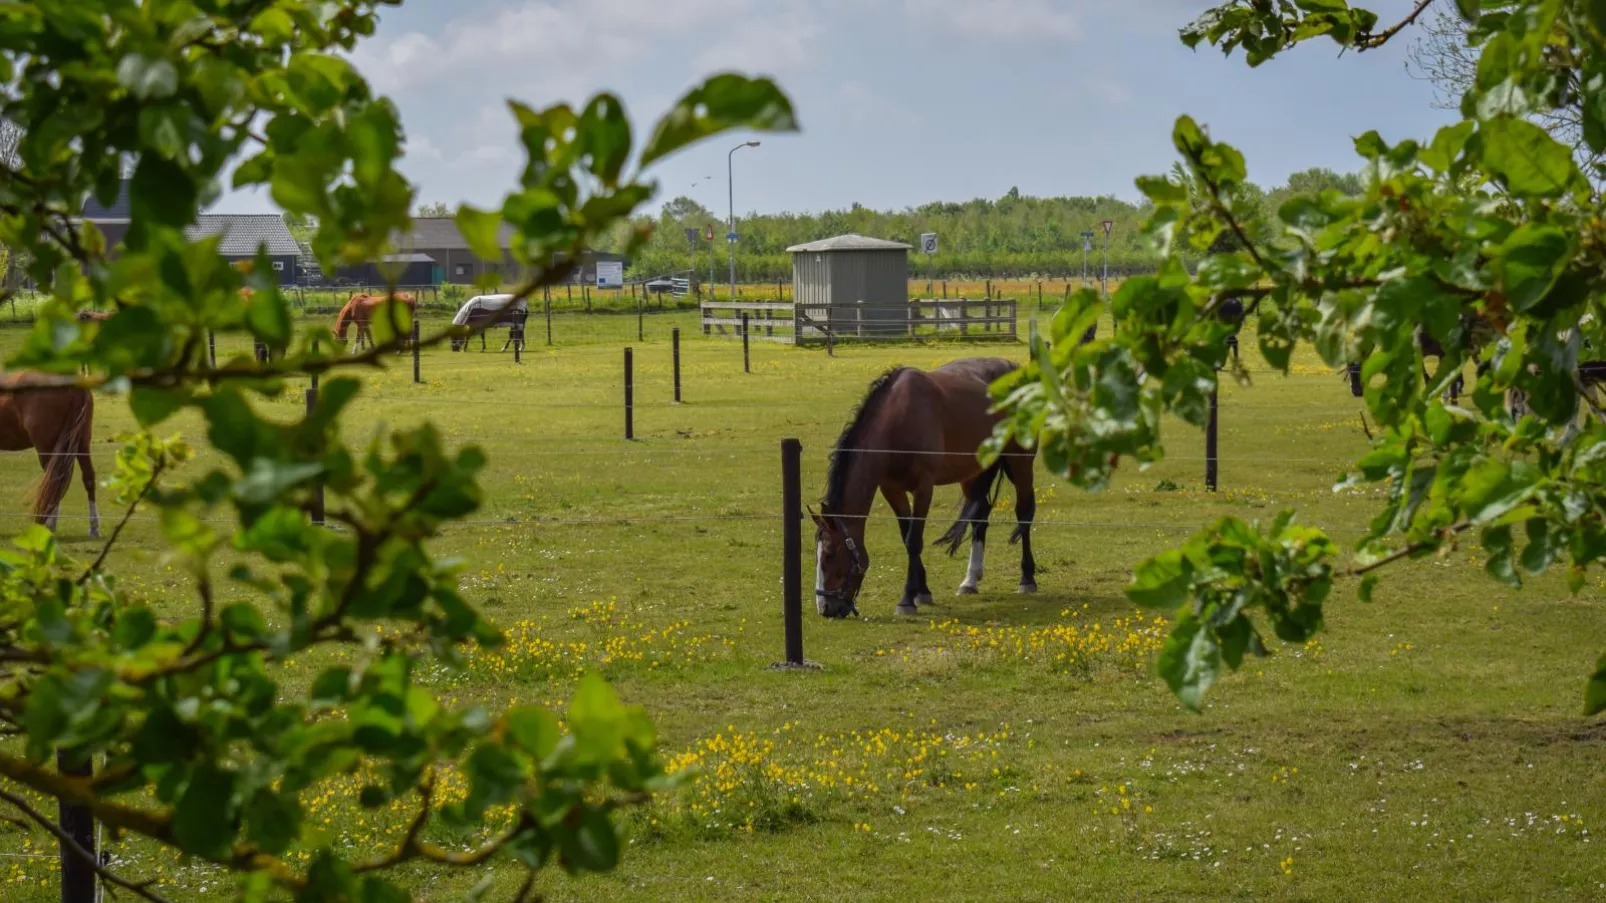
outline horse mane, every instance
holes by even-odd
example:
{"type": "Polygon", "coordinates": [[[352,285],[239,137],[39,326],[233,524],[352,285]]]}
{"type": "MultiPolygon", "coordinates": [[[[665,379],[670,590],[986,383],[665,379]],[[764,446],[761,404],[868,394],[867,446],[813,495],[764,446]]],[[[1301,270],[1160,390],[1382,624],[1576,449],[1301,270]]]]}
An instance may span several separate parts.
{"type": "Polygon", "coordinates": [[[895,364],[872,381],[864,397],[850,418],[833,447],[828,470],[826,492],[822,502],[822,510],[839,510],[845,494],[854,456],[866,426],[880,405],[887,391],[907,367],[895,364]]]}

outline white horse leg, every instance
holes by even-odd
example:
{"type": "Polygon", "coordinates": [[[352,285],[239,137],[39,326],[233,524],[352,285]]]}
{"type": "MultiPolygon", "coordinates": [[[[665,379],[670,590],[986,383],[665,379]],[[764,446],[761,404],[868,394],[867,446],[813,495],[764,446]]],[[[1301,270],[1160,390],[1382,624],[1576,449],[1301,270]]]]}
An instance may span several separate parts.
{"type": "Polygon", "coordinates": [[[824,542],[818,542],[816,558],[816,597],[817,613],[825,615],[825,603],[822,595],[825,591],[825,579],[823,566],[824,550],[824,542]]]}
{"type": "Polygon", "coordinates": [[[89,501],[89,538],[94,539],[99,539],[101,534],[100,529],[100,518],[98,510],[98,504],[94,501],[89,501]]]}
{"type": "Polygon", "coordinates": [[[984,574],[983,562],[984,558],[985,539],[984,535],[972,539],[967,575],[959,590],[960,594],[975,594],[979,592],[979,586],[984,574]]]}

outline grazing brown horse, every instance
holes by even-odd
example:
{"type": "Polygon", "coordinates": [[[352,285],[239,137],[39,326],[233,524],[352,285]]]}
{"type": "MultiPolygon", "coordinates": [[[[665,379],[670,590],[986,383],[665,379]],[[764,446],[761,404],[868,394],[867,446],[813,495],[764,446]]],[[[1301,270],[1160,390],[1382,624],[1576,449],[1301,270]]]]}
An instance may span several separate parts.
{"type": "MultiPolygon", "coordinates": [[[[53,531],[56,527],[61,504],[71,480],[75,460],[81,465],[83,483],[89,500],[89,537],[99,538],[100,523],[96,496],[95,473],[90,453],[93,412],[93,396],[89,391],[75,388],[54,388],[0,393],[0,451],[36,450],[46,475],[34,503],[33,518],[53,531]]],[[[0,383],[9,388],[27,384],[29,374],[12,374],[0,378],[0,383]]]]}
{"type": "MultiPolygon", "coordinates": [[[[397,293],[392,296],[363,294],[359,293],[351,296],[346,304],[337,315],[335,327],[335,336],[338,341],[345,342],[348,327],[355,324],[357,328],[355,351],[373,343],[371,324],[381,305],[391,296],[416,314],[416,297],[409,293],[397,293]]],[[[410,336],[404,336],[401,341],[404,348],[410,341],[410,336]]]]}
{"type": "Polygon", "coordinates": [[[964,494],[957,522],[939,540],[954,554],[969,529],[972,536],[969,569],[958,593],[975,594],[981,581],[988,522],[1001,475],[1007,475],[1016,490],[1016,527],[1010,541],[1023,544],[1019,592],[1036,592],[1035,567],[1029,530],[1036,507],[1033,479],[1035,453],[1010,442],[997,462],[984,470],[976,456],[1002,415],[990,412],[989,384],[1019,366],[1003,358],[966,358],[929,371],[897,366],[876,379],[834,447],[821,514],[815,515],[817,551],[816,605],[820,615],[836,618],[857,612],[855,601],[870,563],[865,544],[865,524],[878,490],[896,514],[908,557],[906,585],[896,611],[915,615],[918,605],[933,603],[922,559],[924,530],[935,487],[959,483],[964,494]]]}

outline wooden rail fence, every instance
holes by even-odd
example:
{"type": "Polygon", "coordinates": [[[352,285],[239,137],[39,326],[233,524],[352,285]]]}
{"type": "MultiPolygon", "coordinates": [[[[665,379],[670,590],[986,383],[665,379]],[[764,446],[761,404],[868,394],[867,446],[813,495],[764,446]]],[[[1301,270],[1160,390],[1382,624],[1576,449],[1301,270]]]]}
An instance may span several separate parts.
{"type": "Polygon", "coordinates": [[[804,302],[702,302],[700,306],[702,335],[741,338],[745,317],[750,339],[800,345],[814,345],[845,341],[893,341],[915,339],[947,339],[969,341],[1018,341],[1018,309],[1016,299],[912,299],[902,308],[868,305],[861,302],[851,306],[804,302]]]}

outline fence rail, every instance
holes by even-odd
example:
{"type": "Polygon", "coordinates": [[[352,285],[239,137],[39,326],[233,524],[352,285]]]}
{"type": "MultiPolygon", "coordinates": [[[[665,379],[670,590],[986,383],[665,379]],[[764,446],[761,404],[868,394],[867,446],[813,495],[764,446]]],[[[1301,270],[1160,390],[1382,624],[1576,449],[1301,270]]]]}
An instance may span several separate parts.
{"type": "Polygon", "coordinates": [[[890,341],[914,339],[938,339],[1018,341],[1018,306],[1015,298],[998,299],[912,299],[902,306],[864,304],[840,305],[812,302],[701,302],[700,307],[702,334],[801,345],[831,344],[842,341],[890,341]]]}

